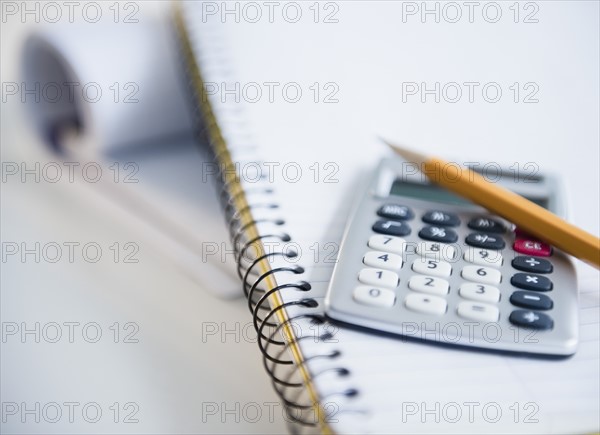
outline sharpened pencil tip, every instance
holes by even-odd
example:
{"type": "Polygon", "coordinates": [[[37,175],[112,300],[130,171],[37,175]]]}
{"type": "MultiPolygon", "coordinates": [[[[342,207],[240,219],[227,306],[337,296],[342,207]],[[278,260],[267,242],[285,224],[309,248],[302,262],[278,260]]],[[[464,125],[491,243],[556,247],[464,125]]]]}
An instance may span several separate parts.
{"type": "Polygon", "coordinates": [[[390,147],[393,151],[409,162],[419,164],[428,160],[427,156],[410,150],[400,146],[393,144],[389,141],[385,139],[380,137],[380,140],[390,147]]]}

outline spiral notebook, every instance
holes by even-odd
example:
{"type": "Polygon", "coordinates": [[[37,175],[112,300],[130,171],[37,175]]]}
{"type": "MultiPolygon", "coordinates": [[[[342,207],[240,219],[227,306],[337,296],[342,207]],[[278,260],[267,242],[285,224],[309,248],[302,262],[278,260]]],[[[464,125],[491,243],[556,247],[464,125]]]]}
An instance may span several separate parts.
{"type": "MultiPolygon", "coordinates": [[[[410,27],[414,38],[403,49],[403,55],[414,60],[373,63],[379,59],[397,57],[392,48],[407,29],[390,30],[394,16],[400,17],[401,1],[378,4],[387,11],[359,7],[361,2],[338,2],[340,26],[331,28],[312,21],[293,27],[277,20],[262,27],[209,16],[202,2],[178,2],[175,18],[198,120],[208,132],[215,159],[211,171],[217,167],[221,181],[220,195],[228,228],[235,248],[239,274],[258,336],[258,344],[268,373],[296,431],[351,433],[499,433],[503,432],[536,433],[588,432],[599,430],[599,312],[598,275],[589,269],[581,281],[581,344],[576,356],[560,362],[436,347],[363,332],[330,324],[323,315],[323,301],[346,219],[360,180],[386,152],[374,138],[371,111],[381,117],[398,115],[384,90],[394,93],[398,90],[394,77],[403,68],[409,77],[425,63],[423,49],[447,35],[428,31],[418,25],[410,27]],[[251,102],[248,95],[234,98],[247,83],[262,84],[281,79],[281,70],[291,73],[286,78],[310,96],[296,103],[251,102]],[[377,47],[360,36],[367,31],[382,45],[377,47]],[[333,104],[324,103],[324,91],[333,104]],[[316,62],[303,64],[307,56],[316,62]]],[[[578,27],[556,8],[546,12],[546,20],[561,19],[564,26],[578,27]]],[[[429,132],[426,122],[404,112],[409,121],[423,124],[408,130],[429,132]]],[[[472,31],[461,27],[453,43],[470,41],[472,31]]],[[[503,37],[490,27],[477,30],[495,42],[503,37]]],[[[511,56],[527,58],[527,46],[511,52],[511,56]]],[[[451,57],[442,44],[436,54],[451,57]]],[[[521,29],[515,41],[534,30],[521,29]]],[[[475,104],[470,110],[476,123],[478,108],[475,104]]],[[[518,117],[523,109],[506,106],[518,117]]],[[[465,69],[473,68],[465,58],[465,69]]]]}

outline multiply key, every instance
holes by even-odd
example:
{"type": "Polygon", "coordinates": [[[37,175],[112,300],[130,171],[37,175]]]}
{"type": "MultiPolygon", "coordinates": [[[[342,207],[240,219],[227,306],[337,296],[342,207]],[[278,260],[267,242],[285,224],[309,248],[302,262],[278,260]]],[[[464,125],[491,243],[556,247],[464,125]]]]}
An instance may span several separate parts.
{"type": "Polygon", "coordinates": [[[513,286],[528,290],[541,291],[550,291],[553,287],[553,283],[546,277],[538,275],[523,273],[516,273],[511,279],[511,283],[513,286]]]}

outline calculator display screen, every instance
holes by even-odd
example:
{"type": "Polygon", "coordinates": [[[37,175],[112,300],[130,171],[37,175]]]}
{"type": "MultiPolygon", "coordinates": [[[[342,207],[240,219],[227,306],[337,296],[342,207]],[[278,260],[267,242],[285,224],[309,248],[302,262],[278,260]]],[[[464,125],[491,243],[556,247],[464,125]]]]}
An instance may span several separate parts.
{"type": "MultiPolygon", "coordinates": [[[[441,202],[445,203],[461,205],[472,205],[473,203],[466,199],[460,197],[439,187],[433,185],[425,184],[412,183],[396,179],[392,184],[390,192],[390,195],[394,195],[410,197],[427,201],[441,202]]],[[[548,202],[546,198],[526,198],[542,207],[548,208],[548,202]]]]}

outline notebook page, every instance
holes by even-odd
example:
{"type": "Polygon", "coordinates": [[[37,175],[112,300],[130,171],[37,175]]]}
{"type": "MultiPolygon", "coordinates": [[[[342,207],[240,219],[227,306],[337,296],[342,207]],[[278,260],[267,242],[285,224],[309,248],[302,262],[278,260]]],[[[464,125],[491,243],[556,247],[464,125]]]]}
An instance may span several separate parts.
{"type": "MultiPolygon", "coordinates": [[[[586,205],[581,186],[598,186],[584,177],[598,177],[591,162],[563,152],[562,144],[576,140],[587,153],[597,153],[597,109],[589,94],[597,95],[597,49],[588,42],[598,32],[597,5],[542,2],[540,21],[533,27],[507,20],[492,25],[484,20],[457,26],[446,23],[403,22],[402,3],[383,2],[372,8],[358,2],[340,2],[336,23],[277,20],[263,24],[203,17],[201,6],[185,5],[197,25],[192,28],[199,42],[204,28],[219,43],[214,55],[228,61],[226,69],[211,64],[209,55],[203,55],[207,81],[244,85],[277,81],[280,88],[293,82],[307,97],[293,104],[284,98],[251,102],[247,95],[232,103],[220,90],[211,101],[243,108],[253,137],[247,138],[247,130],[227,123],[225,114],[217,118],[239,162],[261,161],[270,167],[279,215],[284,217],[295,248],[301,253],[295,261],[306,269],[303,275],[289,278],[311,282],[310,297],[323,301],[347,215],[365,176],[387,152],[375,137],[383,133],[447,156],[468,156],[458,161],[495,161],[503,164],[537,162],[544,171],[554,169],[570,181],[575,223],[597,234],[598,209],[583,213],[586,205]],[[481,99],[456,103],[423,103],[420,98],[403,101],[402,83],[470,82],[497,83],[506,93],[514,82],[534,82],[545,92],[537,105],[514,104],[513,95],[493,104],[481,99]],[[309,88],[316,83],[319,89],[332,92],[337,102],[325,103],[309,88]],[[301,175],[289,171],[284,177],[283,168],[300,168],[301,175]],[[563,80],[570,80],[570,89],[566,91],[563,80]]],[[[332,426],[338,432],[454,432],[458,433],[505,432],[583,432],[597,430],[599,402],[598,272],[583,267],[580,282],[581,304],[581,345],[575,357],[559,362],[436,347],[339,328],[330,329],[331,339],[302,341],[301,347],[323,402],[333,405],[332,426]],[[349,370],[347,377],[323,370],[341,366],[349,370]],[[339,357],[328,359],[310,358],[339,350],[339,357]],[[355,388],[359,393],[349,398],[339,393],[355,388]]],[[[283,292],[284,301],[300,297],[296,294],[283,292]]],[[[298,321],[303,330],[313,326],[298,321]]],[[[274,260],[273,267],[286,264],[274,260]]]]}

